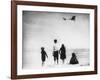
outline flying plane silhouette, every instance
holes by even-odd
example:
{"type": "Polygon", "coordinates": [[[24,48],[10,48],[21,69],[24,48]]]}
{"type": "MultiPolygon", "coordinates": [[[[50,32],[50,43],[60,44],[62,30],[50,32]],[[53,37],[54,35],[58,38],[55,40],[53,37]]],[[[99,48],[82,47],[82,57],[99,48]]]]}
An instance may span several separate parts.
{"type": "Polygon", "coordinates": [[[69,19],[68,19],[64,17],[63,18],[64,21],[69,20],[75,21],[76,20],[76,16],[73,16],[69,19]]]}

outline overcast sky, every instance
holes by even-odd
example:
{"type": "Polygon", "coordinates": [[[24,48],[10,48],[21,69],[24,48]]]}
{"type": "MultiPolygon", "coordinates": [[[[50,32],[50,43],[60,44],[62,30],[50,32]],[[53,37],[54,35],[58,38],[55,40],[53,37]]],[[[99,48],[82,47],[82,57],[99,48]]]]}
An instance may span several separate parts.
{"type": "Polygon", "coordinates": [[[32,46],[32,44],[39,46],[45,45],[48,44],[48,46],[52,43],[55,38],[59,40],[58,41],[59,43],[63,43],[67,46],[69,47],[67,48],[89,48],[89,15],[87,14],[82,14],[66,13],[57,13],[51,12],[53,13],[47,12],[39,12],[27,11],[23,11],[23,39],[25,43],[27,46],[28,48],[28,45],[32,46]],[[64,17],[67,19],[71,18],[72,16],[76,16],[76,20],[75,21],[67,20],[63,20],[63,16],[64,17]]]}

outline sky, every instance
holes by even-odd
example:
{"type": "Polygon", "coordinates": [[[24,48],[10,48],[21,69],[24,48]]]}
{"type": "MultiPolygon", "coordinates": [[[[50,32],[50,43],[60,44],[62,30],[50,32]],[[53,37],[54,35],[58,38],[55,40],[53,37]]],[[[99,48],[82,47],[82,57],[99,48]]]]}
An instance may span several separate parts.
{"type": "MultiPolygon", "coordinates": [[[[59,41],[57,42],[61,44],[63,43],[69,48],[89,48],[89,15],[87,14],[82,14],[66,13],[62,13],[46,12],[39,12],[27,11],[23,11],[23,39],[25,43],[23,44],[27,45],[30,44],[32,45],[33,44],[38,46],[36,47],[48,44],[48,46],[52,44],[51,43],[53,44],[53,40],[56,39],[59,41]],[[76,20],[75,21],[69,20],[63,20],[63,16],[64,17],[67,19],[71,18],[71,17],[75,15],[76,16],[76,20]]],[[[30,47],[32,47],[31,45],[30,47]]]]}

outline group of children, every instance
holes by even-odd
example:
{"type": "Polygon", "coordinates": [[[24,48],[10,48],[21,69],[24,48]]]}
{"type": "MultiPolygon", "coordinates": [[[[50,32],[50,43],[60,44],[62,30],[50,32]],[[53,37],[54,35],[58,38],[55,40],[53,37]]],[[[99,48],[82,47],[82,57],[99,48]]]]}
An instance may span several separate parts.
{"type": "MultiPolygon", "coordinates": [[[[58,48],[57,39],[54,40],[53,53],[54,63],[57,64],[59,63],[58,59],[59,61],[59,57],[60,55],[60,59],[62,60],[62,63],[64,63],[66,58],[66,49],[64,45],[65,44],[62,44],[60,49],[58,48]]],[[[44,47],[41,47],[41,54],[42,66],[44,65],[46,58],[48,58],[48,56],[46,52],[44,47]]],[[[77,59],[76,55],[73,51],[72,56],[70,60],[69,64],[78,64],[79,63],[77,59]]]]}

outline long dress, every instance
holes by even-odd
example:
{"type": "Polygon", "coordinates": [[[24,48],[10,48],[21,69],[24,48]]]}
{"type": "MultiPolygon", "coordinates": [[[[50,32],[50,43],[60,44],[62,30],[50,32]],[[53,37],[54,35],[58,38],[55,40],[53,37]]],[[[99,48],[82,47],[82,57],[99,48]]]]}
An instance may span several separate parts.
{"type": "Polygon", "coordinates": [[[61,47],[60,50],[60,59],[62,59],[62,60],[66,59],[66,52],[65,47],[61,47]]]}

